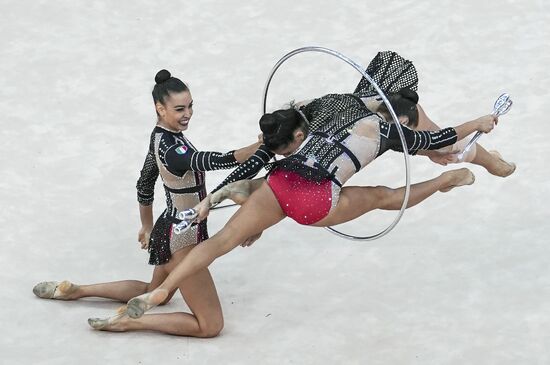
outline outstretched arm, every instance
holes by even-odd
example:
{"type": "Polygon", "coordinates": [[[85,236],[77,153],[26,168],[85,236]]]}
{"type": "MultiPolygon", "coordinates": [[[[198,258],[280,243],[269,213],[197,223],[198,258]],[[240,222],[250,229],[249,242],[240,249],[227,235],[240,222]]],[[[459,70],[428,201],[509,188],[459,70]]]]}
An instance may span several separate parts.
{"type": "Polygon", "coordinates": [[[238,161],[235,155],[236,151],[232,151],[225,153],[210,151],[195,151],[184,145],[175,144],[168,148],[165,154],[160,156],[160,159],[163,164],[169,171],[178,175],[190,170],[193,171],[207,171],[232,168],[238,166],[238,161]]]}
{"type": "Polygon", "coordinates": [[[223,188],[233,183],[254,178],[263,167],[274,155],[266,146],[262,144],[253,155],[238,167],[220,184],[197,205],[193,208],[199,213],[198,219],[201,220],[207,217],[212,205],[220,202],[228,198],[230,198],[240,205],[238,190],[242,190],[242,185],[236,185],[223,191],[218,194],[216,199],[212,200],[212,195],[215,194],[223,188]],[[230,196],[233,194],[235,199],[230,196]]]}
{"type": "MultiPolygon", "coordinates": [[[[491,131],[498,122],[498,118],[492,114],[490,114],[462,124],[454,128],[457,132],[457,140],[461,140],[473,132],[480,131],[487,133],[491,131]]],[[[420,105],[418,105],[419,119],[418,126],[414,129],[421,131],[437,131],[442,129],[430,119],[420,105]]]]}
{"type": "Polygon", "coordinates": [[[161,140],[159,146],[159,158],[161,163],[173,174],[180,176],[187,171],[207,171],[233,168],[238,166],[241,162],[245,161],[257,150],[261,143],[259,141],[242,148],[224,153],[213,151],[197,151],[188,141],[182,142],[182,140],[173,138],[169,135],[164,135],[161,140]]]}
{"type": "MultiPolygon", "coordinates": [[[[463,143],[458,143],[454,145],[443,148],[439,150],[431,151],[426,151],[422,154],[430,158],[432,162],[445,166],[450,163],[460,162],[458,155],[463,149],[466,144],[465,140],[463,143]]],[[[486,168],[490,168],[486,161],[493,161],[489,155],[481,146],[476,143],[466,154],[463,158],[462,161],[470,162],[482,165],[486,168]],[[474,161],[479,150],[480,152],[480,156],[479,161],[474,161]]],[[[422,107],[418,104],[417,106],[418,110],[418,125],[414,129],[421,130],[436,130],[440,129],[439,126],[430,119],[422,107]]]]}
{"type": "Polygon", "coordinates": [[[479,132],[488,133],[493,130],[494,126],[498,123],[498,117],[492,114],[490,114],[465,123],[464,123],[454,128],[457,134],[457,140],[461,140],[474,132],[479,131],[479,132]]]}
{"type": "Polygon", "coordinates": [[[261,140],[250,145],[237,150],[234,152],[234,156],[236,160],[239,164],[244,162],[252,156],[258,149],[261,145],[261,140]]]}
{"type": "MultiPolygon", "coordinates": [[[[488,115],[465,123],[453,128],[446,128],[435,131],[414,131],[405,126],[401,127],[407,143],[408,153],[415,154],[422,150],[436,150],[444,147],[453,145],[456,141],[464,138],[475,131],[480,131],[486,133],[490,132],[498,121],[496,117],[492,115],[488,115]]],[[[380,131],[381,141],[379,155],[390,149],[397,151],[403,150],[396,124],[380,121],[380,131]]]]}
{"type": "Polygon", "coordinates": [[[269,150],[266,146],[262,144],[254,153],[252,156],[251,156],[234,170],[231,173],[223,182],[216,187],[212,192],[213,193],[217,191],[223,187],[233,182],[247,179],[251,179],[255,177],[264,166],[268,163],[270,159],[274,157],[274,153],[269,150]]]}

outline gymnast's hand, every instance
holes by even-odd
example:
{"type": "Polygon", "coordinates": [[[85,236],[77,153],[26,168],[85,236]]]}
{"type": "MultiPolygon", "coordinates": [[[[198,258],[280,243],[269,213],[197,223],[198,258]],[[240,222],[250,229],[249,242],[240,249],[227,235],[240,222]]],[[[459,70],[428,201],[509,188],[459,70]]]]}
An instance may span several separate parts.
{"type": "Polygon", "coordinates": [[[243,247],[247,247],[251,246],[254,242],[260,238],[263,232],[263,231],[246,239],[241,245],[243,247]]]}
{"type": "Polygon", "coordinates": [[[201,202],[194,207],[195,210],[198,214],[196,221],[199,222],[205,219],[209,214],[209,213],[211,206],[211,194],[208,194],[201,202]]]}
{"type": "Polygon", "coordinates": [[[490,114],[476,119],[477,125],[478,123],[477,130],[481,132],[488,133],[493,130],[494,126],[499,123],[498,122],[498,117],[492,114],[490,114]]]}
{"type": "Polygon", "coordinates": [[[142,226],[138,233],[138,241],[141,245],[141,249],[147,250],[149,246],[149,241],[152,229],[152,227],[146,226],[142,226]]]}

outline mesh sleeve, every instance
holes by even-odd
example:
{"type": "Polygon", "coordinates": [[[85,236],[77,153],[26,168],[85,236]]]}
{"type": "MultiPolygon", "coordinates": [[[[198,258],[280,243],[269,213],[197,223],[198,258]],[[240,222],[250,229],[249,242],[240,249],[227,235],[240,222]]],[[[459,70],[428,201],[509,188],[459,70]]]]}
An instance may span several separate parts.
{"type": "Polygon", "coordinates": [[[224,153],[208,151],[195,151],[184,145],[180,145],[174,144],[173,146],[169,147],[163,157],[162,162],[168,169],[178,171],[185,171],[189,170],[196,171],[207,171],[233,168],[239,166],[234,156],[234,151],[224,153]]]}
{"type": "Polygon", "coordinates": [[[256,151],[252,156],[245,161],[236,169],[219,185],[211,192],[213,193],[220,189],[226,185],[231,183],[237,181],[245,179],[250,179],[256,176],[259,172],[275,154],[268,150],[266,146],[262,144],[256,151]]]}
{"type": "Polygon", "coordinates": [[[155,184],[157,179],[159,175],[159,171],[153,150],[154,140],[153,142],[154,135],[152,135],[148,153],[147,154],[136,185],[137,191],[137,199],[140,204],[145,205],[152,205],[154,198],[154,194],[155,184]]]}
{"type": "MultiPolygon", "coordinates": [[[[457,134],[454,128],[449,128],[433,131],[415,131],[405,126],[402,126],[409,154],[415,155],[419,150],[436,150],[456,143],[457,139],[457,134]]],[[[402,152],[403,150],[397,127],[394,123],[388,123],[384,121],[380,121],[380,145],[379,156],[390,149],[396,151],[402,152]]]]}

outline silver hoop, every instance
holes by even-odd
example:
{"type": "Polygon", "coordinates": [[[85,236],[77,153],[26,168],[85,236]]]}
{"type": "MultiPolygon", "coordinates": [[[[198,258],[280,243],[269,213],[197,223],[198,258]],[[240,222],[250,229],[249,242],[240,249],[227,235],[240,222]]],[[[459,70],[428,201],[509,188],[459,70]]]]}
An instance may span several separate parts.
{"type": "Polygon", "coordinates": [[[300,53],[309,52],[316,52],[325,53],[336,57],[350,65],[354,68],[373,85],[389,111],[393,120],[397,127],[403,149],[404,154],[406,177],[406,183],[405,194],[401,208],[397,216],[391,224],[384,230],[374,235],[368,236],[356,236],[344,233],[337,230],[332,227],[324,227],[330,232],[342,238],[359,241],[368,241],[377,239],[382,237],[391,231],[397,224],[400,220],[406,208],[409,199],[410,189],[410,173],[408,149],[402,129],[395,112],[386,96],[380,88],[366,72],[364,68],[346,56],[336,51],[322,47],[310,46],[296,49],[288,53],[278,61],[271,71],[264,88],[263,103],[263,114],[266,114],[266,106],[268,89],[274,74],[283,63],[290,58],[300,53]]]}

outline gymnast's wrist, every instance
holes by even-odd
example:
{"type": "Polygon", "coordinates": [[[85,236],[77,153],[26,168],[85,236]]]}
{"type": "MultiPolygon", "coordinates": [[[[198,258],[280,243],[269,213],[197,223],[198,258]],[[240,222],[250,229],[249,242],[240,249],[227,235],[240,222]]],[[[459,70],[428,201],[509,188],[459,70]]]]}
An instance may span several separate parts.
{"type": "Polygon", "coordinates": [[[148,222],[146,223],[142,223],[141,229],[145,231],[150,231],[152,230],[154,225],[153,226],[153,222],[148,222]]]}

